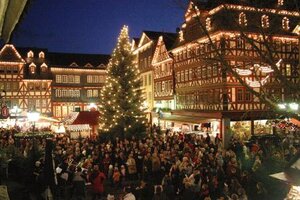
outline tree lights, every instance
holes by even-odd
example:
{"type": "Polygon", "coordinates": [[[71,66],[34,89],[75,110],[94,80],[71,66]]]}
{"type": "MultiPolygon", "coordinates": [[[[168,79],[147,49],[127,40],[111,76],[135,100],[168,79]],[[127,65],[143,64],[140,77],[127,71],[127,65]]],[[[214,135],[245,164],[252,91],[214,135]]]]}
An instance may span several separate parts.
{"type": "Polygon", "coordinates": [[[143,102],[141,88],[140,90],[141,83],[138,76],[138,71],[137,67],[134,63],[134,56],[132,52],[128,34],[128,27],[124,26],[121,31],[115,48],[113,51],[108,67],[107,79],[104,87],[101,92],[100,109],[100,122],[102,131],[120,134],[123,136],[128,133],[132,133],[144,128],[143,121],[144,123],[144,112],[142,104],[143,102]]]}

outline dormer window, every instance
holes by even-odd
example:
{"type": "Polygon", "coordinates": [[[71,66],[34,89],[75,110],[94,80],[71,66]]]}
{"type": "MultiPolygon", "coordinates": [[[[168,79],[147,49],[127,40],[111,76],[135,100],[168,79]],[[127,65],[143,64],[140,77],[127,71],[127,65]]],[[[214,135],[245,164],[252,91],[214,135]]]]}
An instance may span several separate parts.
{"type": "Polygon", "coordinates": [[[283,6],[284,2],[284,0],[278,0],[278,6],[283,6]]]}
{"type": "Polygon", "coordinates": [[[243,12],[242,11],[239,15],[239,24],[242,26],[247,26],[247,18],[245,13],[243,12]]]}
{"type": "Polygon", "coordinates": [[[290,29],[289,20],[287,17],[284,17],[282,20],[282,28],[287,31],[288,30],[290,29]]]}
{"type": "Polygon", "coordinates": [[[48,67],[44,62],[41,66],[41,72],[46,72],[48,67]]]}
{"type": "Polygon", "coordinates": [[[33,58],[34,57],[34,53],[31,51],[30,50],[27,54],[28,59],[29,58],[33,58]]]}
{"type": "Polygon", "coordinates": [[[212,27],[211,26],[211,19],[209,16],[206,20],[206,27],[207,31],[210,31],[212,27]]]}
{"type": "Polygon", "coordinates": [[[41,59],[45,58],[45,56],[44,52],[41,51],[39,54],[39,58],[41,58],[41,59]]]}
{"type": "Polygon", "coordinates": [[[269,16],[265,15],[264,14],[261,18],[261,24],[263,28],[269,28],[269,16]]]}
{"type": "Polygon", "coordinates": [[[184,41],[184,37],[183,32],[181,29],[179,32],[179,40],[180,42],[184,41]]]}
{"type": "Polygon", "coordinates": [[[31,74],[35,74],[36,66],[34,63],[31,63],[29,66],[29,70],[31,74]]]}

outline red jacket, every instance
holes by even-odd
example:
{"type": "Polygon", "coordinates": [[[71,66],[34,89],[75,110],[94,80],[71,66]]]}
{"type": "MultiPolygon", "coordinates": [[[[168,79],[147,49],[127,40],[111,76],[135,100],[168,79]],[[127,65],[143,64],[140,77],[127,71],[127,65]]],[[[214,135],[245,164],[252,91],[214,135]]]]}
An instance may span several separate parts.
{"type": "Polygon", "coordinates": [[[105,174],[103,172],[99,172],[99,173],[95,179],[93,181],[92,186],[93,184],[93,189],[95,193],[103,193],[104,191],[104,181],[106,178],[105,174]]]}

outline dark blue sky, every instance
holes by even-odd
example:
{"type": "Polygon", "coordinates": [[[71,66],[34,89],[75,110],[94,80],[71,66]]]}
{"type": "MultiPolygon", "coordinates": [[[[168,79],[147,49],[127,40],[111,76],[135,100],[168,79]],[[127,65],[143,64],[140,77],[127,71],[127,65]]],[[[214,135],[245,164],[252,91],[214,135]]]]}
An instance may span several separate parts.
{"type": "MultiPolygon", "coordinates": [[[[176,28],[180,26],[184,18],[184,9],[179,7],[178,0],[32,0],[32,3],[28,9],[26,14],[16,29],[13,35],[12,42],[15,46],[49,48],[49,51],[61,52],[84,53],[103,53],[110,54],[116,42],[117,37],[122,26],[129,25],[129,32],[131,37],[140,37],[142,31],[147,30],[171,32],[175,32],[176,28]]],[[[180,0],[184,2],[187,0],[180,0]]]]}

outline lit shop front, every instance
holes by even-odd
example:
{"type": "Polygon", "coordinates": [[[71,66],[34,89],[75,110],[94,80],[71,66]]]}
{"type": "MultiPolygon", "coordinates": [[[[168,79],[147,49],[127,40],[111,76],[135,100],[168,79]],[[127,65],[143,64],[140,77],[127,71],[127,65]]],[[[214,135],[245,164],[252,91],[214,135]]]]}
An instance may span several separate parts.
{"type": "Polygon", "coordinates": [[[185,133],[192,132],[208,132],[214,135],[218,134],[216,133],[221,133],[221,120],[219,119],[211,119],[196,117],[185,116],[173,115],[169,113],[161,113],[160,116],[155,116],[153,119],[153,123],[157,124],[155,125],[160,125],[161,129],[164,130],[169,129],[175,132],[181,132],[185,133]]]}

